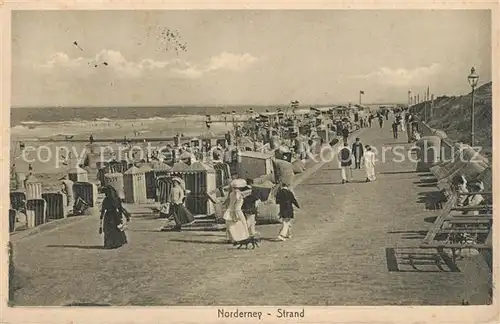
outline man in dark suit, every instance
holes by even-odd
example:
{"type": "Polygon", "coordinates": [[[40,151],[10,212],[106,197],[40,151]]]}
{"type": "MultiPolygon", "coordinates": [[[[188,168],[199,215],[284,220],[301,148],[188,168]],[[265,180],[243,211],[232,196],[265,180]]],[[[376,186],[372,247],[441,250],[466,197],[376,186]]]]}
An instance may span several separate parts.
{"type": "Polygon", "coordinates": [[[399,125],[395,120],[392,125],[393,135],[394,139],[398,139],[398,127],[399,125]]]}
{"type": "Polygon", "coordinates": [[[282,183],[281,187],[276,194],[275,198],[276,202],[279,206],[279,215],[282,220],[282,226],[278,236],[278,240],[283,241],[292,237],[291,233],[292,221],[294,217],[294,206],[299,209],[300,207],[294,194],[287,183],[282,183]]]}
{"type": "MultiPolygon", "coordinates": [[[[352,153],[347,142],[344,142],[344,147],[340,150],[338,155],[339,165],[341,172],[342,184],[349,182],[347,178],[347,174],[352,164],[352,153]]],[[[351,179],[352,177],[352,169],[351,171],[351,179]]]]}
{"type": "Polygon", "coordinates": [[[346,142],[347,142],[349,134],[349,130],[347,125],[346,123],[343,127],[342,131],[343,141],[346,142]]]}
{"type": "Polygon", "coordinates": [[[362,143],[360,142],[360,138],[356,138],[356,139],[352,146],[352,153],[354,157],[355,164],[355,168],[358,169],[362,168],[361,167],[361,160],[363,156],[364,152],[364,148],[362,143]]]}

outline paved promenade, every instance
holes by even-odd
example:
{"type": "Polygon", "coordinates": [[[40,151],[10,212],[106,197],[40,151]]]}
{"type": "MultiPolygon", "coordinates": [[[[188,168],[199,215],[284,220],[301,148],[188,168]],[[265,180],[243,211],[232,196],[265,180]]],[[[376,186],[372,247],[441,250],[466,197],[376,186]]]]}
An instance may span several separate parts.
{"type": "MultiPolygon", "coordinates": [[[[489,303],[489,276],[486,265],[480,256],[452,264],[445,256],[439,256],[435,250],[421,250],[416,248],[431,225],[431,219],[440,212],[425,209],[425,196],[433,191],[430,174],[414,173],[415,165],[410,161],[392,162],[393,153],[387,152],[388,161],[377,166],[377,182],[365,183],[364,170],[353,170],[354,181],[342,186],[336,162],[327,163],[294,190],[302,207],[297,213],[293,239],[286,242],[273,242],[280,225],[266,225],[257,227],[263,239],[260,249],[239,250],[222,243],[225,237],[223,232],[191,232],[177,233],[159,232],[162,221],[154,219],[134,218],[127,233],[130,243],[119,250],[103,250],[96,216],[63,228],[29,237],[14,243],[15,261],[25,285],[15,293],[15,305],[64,305],[75,303],[126,305],[362,305],[460,304],[464,298],[472,304],[489,303]],[[408,254],[413,255],[414,267],[408,264],[408,254]]],[[[375,127],[363,130],[360,136],[363,143],[377,147],[403,145],[408,150],[405,133],[400,140],[393,140],[388,122],[383,129],[375,127]]]]}

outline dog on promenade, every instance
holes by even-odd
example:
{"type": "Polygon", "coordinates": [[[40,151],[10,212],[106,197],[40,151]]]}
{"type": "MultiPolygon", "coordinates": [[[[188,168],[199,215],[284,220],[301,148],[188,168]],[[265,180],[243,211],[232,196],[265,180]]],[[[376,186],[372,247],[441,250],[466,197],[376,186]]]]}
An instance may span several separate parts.
{"type": "Polygon", "coordinates": [[[244,246],[245,246],[246,250],[250,244],[252,245],[252,249],[255,249],[256,245],[258,248],[259,246],[260,239],[253,237],[252,237],[247,238],[247,239],[236,242],[233,243],[233,246],[238,246],[237,249],[239,249],[244,246]]]}

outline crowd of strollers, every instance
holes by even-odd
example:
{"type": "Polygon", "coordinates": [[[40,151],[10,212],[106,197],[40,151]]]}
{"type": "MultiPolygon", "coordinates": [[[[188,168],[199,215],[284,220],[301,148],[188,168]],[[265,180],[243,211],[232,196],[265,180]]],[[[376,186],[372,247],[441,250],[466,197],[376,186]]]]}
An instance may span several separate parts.
{"type": "MultiPolygon", "coordinates": [[[[255,230],[257,207],[262,200],[258,192],[252,191],[251,180],[235,179],[230,182],[230,192],[224,204],[226,209],[223,218],[226,223],[227,243],[241,242],[259,234],[255,230]]],[[[101,189],[105,196],[101,209],[99,233],[104,235],[104,248],[109,249],[119,248],[128,242],[125,232],[126,225],[130,220],[130,214],[124,207],[115,189],[111,186],[106,186],[101,189]]],[[[177,177],[172,177],[173,186],[168,199],[167,208],[160,211],[167,215],[168,220],[173,219],[176,225],[170,231],[182,231],[182,226],[194,222],[194,217],[184,205],[186,194],[183,180],[177,177]]],[[[279,215],[282,225],[276,240],[285,241],[292,237],[291,232],[292,221],[294,217],[294,207],[300,208],[293,192],[287,183],[281,183],[275,195],[275,201],[279,208],[279,215]]]]}
{"type": "MultiPolygon", "coordinates": [[[[224,204],[225,210],[223,217],[226,224],[226,243],[242,242],[258,235],[255,228],[258,204],[265,200],[258,196],[257,192],[252,190],[252,179],[233,179],[230,185],[230,192],[224,204]]],[[[124,209],[116,192],[110,185],[102,189],[106,196],[102,205],[100,233],[104,234],[104,248],[117,248],[128,242],[124,231],[126,222],[130,221],[130,214],[124,209]]],[[[343,135],[345,144],[339,148],[338,158],[342,182],[344,184],[352,180],[352,168],[360,169],[363,164],[366,174],[366,182],[376,181],[375,170],[375,154],[369,145],[363,145],[358,137],[352,145],[347,143],[348,132],[343,135]]],[[[184,181],[175,176],[172,180],[173,186],[168,199],[168,203],[163,206],[161,212],[166,218],[175,222],[175,226],[167,228],[172,231],[181,231],[183,226],[194,222],[195,218],[185,206],[186,192],[184,181]]],[[[300,208],[297,200],[290,187],[290,183],[280,182],[274,199],[279,208],[279,215],[282,224],[276,239],[282,241],[292,238],[291,230],[294,217],[294,208],[300,208]]],[[[412,121],[412,116],[403,112],[396,112],[394,116],[393,130],[397,139],[397,131],[400,126],[404,132],[404,125],[412,121]]],[[[362,127],[370,127],[373,119],[378,119],[381,129],[385,120],[389,119],[389,111],[384,114],[378,113],[365,118],[359,121],[362,127]]],[[[420,136],[415,130],[414,135],[420,136]]],[[[299,148],[299,153],[303,153],[299,148]]],[[[303,158],[302,154],[298,154],[303,158]]]]}
{"type": "MultiPolygon", "coordinates": [[[[261,192],[252,190],[253,181],[249,179],[236,178],[230,182],[230,191],[223,204],[225,211],[223,216],[226,226],[226,242],[231,243],[244,241],[257,235],[256,228],[256,217],[258,205],[267,198],[260,196],[261,192]]],[[[300,208],[293,192],[287,183],[280,182],[274,197],[275,202],[279,207],[279,216],[282,222],[282,226],[277,237],[278,240],[282,241],[291,238],[291,226],[294,215],[294,207],[300,208]]],[[[184,185],[182,179],[175,177],[172,180],[174,185],[168,200],[168,210],[163,210],[164,213],[168,213],[175,223],[171,231],[181,231],[183,225],[194,222],[194,218],[184,205],[185,193],[184,185]]]]}

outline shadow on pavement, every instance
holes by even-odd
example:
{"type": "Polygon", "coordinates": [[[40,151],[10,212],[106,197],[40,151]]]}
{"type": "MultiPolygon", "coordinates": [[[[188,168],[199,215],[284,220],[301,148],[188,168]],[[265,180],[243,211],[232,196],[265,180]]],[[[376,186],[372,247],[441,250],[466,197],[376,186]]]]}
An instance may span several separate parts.
{"type": "Polygon", "coordinates": [[[136,219],[145,220],[167,220],[167,218],[163,217],[158,216],[160,215],[153,214],[152,215],[138,216],[134,216],[133,214],[132,218],[136,219]]]}
{"type": "Polygon", "coordinates": [[[438,210],[442,209],[443,202],[444,200],[443,193],[439,191],[431,191],[429,192],[422,192],[418,194],[420,196],[417,201],[419,203],[425,204],[426,211],[427,210],[438,210]]]}
{"type": "Polygon", "coordinates": [[[132,232],[156,232],[154,233],[162,232],[161,230],[157,229],[127,229],[127,231],[132,232]]]}
{"type": "Polygon", "coordinates": [[[404,234],[400,237],[403,239],[416,239],[416,240],[420,239],[420,240],[424,239],[427,233],[427,231],[423,230],[419,231],[390,231],[386,233],[391,234],[404,234]]]}
{"type": "Polygon", "coordinates": [[[416,182],[413,183],[415,184],[434,184],[438,182],[436,178],[431,178],[429,179],[421,179],[420,181],[416,182]]]}
{"type": "Polygon", "coordinates": [[[271,238],[268,237],[268,238],[261,237],[260,240],[263,241],[278,243],[282,243],[283,241],[280,240],[275,237],[271,238]]]}
{"type": "Polygon", "coordinates": [[[199,233],[201,234],[196,233],[195,236],[199,236],[204,237],[202,236],[215,237],[219,237],[223,238],[227,237],[225,235],[225,231],[222,231],[218,233],[199,233]]]}
{"type": "Polygon", "coordinates": [[[389,174],[387,175],[394,174],[408,174],[419,173],[415,171],[389,171],[387,172],[380,172],[380,174],[389,174]]]}
{"type": "Polygon", "coordinates": [[[330,185],[344,185],[346,186],[350,184],[359,183],[368,183],[364,180],[350,180],[350,181],[344,184],[342,184],[342,182],[341,181],[337,182],[313,183],[301,183],[301,186],[313,186],[330,185]]]}
{"type": "Polygon", "coordinates": [[[437,217],[438,216],[432,216],[424,218],[424,221],[428,223],[434,223],[436,221],[437,217]]]}
{"type": "Polygon", "coordinates": [[[402,142],[391,142],[387,143],[384,143],[385,146],[390,146],[394,145],[403,146],[407,146],[412,145],[412,143],[402,142]]]}
{"type": "Polygon", "coordinates": [[[460,270],[447,254],[441,251],[431,252],[413,247],[408,248],[385,248],[387,267],[389,272],[405,272],[438,273],[454,273],[461,272],[460,270]]]}
{"type": "Polygon", "coordinates": [[[312,186],[329,185],[342,185],[342,183],[340,182],[328,182],[324,183],[301,183],[300,186],[312,186]]]}
{"type": "Polygon", "coordinates": [[[392,231],[386,232],[389,234],[411,234],[426,235],[427,231],[425,230],[420,230],[416,231],[392,231]]]}
{"type": "Polygon", "coordinates": [[[90,246],[82,245],[46,245],[46,247],[55,248],[68,248],[85,249],[105,250],[104,246],[100,245],[94,245],[90,246]]]}
{"type": "Polygon", "coordinates": [[[227,246],[231,245],[223,241],[211,241],[197,240],[193,240],[185,239],[187,240],[177,239],[172,239],[168,241],[175,242],[189,243],[206,244],[225,245],[229,245],[227,246]]]}
{"type": "Polygon", "coordinates": [[[423,188],[429,188],[436,187],[436,184],[432,183],[428,183],[430,184],[419,184],[418,187],[423,188]]]}

